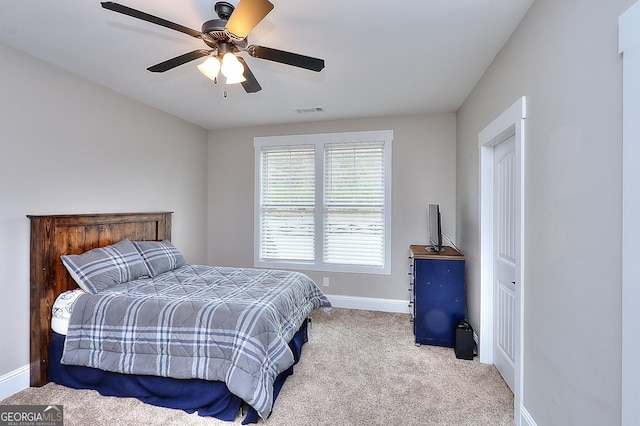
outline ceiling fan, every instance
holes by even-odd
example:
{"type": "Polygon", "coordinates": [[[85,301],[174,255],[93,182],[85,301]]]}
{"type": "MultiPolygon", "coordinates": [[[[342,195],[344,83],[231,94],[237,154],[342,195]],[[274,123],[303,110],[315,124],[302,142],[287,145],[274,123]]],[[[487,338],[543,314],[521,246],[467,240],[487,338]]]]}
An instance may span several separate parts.
{"type": "Polygon", "coordinates": [[[294,53],[257,45],[248,45],[247,37],[249,33],[275,6],[267,0],[240,0],[236,7],[226,2],[216,2],[214,8],[219,18],[203,22],[201,32],[181,25],[114,2],[100,2],[103,8],[162,26],[202,40],[210,48],[195,50],[146,68],[152,72],[164,72],[199,58],[208,57],[197,69],[216,82],[219,70],[227,78],[227,84],[241,83],[246,93],[254,93],[262,89],[244,59],[236,54],[240,52],[246,52],[252,57],[273,61],[318,72],[324,68],[324,60],[294,53]]]}

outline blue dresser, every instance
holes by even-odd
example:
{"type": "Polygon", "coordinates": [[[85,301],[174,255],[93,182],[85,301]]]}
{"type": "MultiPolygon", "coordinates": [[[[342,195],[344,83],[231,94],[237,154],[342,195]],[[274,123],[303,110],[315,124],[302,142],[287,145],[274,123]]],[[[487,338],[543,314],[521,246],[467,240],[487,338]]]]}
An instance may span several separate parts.
{"type": "Polygon", "coordinates": [[[410,245],[411,275],[410,287],[411,299],[410,305],[416,345],[425,344],[451,347],[455,347],[455,331],[457,323],[465,319],[466,308],[465,297],[465,257],[452,247],[444,247],[444,252],[431,252],[423,245],[410,245]]]}

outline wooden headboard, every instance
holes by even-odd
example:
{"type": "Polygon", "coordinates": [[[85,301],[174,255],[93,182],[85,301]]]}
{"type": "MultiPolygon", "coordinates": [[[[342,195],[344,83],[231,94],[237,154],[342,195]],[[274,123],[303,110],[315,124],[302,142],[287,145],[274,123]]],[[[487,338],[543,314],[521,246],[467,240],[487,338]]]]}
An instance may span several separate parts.
{"type": "Polygon", "coordinates": [[[57,296],[67,290],[78,288],[78,286],[68,273],[59,256],[67,254],[79,254],[91,249],[112,244],[126,238],[139,241],[145,240],[150,241],[170,240],[172,212],[153,213],[81,214],[80,215],[26,216],[31,220],[30,278],[30,386],[41,386],[47,383],[48,352],[51,333],[51,310],[57,296]]]}

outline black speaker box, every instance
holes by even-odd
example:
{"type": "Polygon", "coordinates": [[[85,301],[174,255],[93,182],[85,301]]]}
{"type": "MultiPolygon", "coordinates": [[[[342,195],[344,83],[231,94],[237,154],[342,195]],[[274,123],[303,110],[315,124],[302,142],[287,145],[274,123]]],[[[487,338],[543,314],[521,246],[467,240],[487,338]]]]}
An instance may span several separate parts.
{"type": "Polygon", "coordinates": [[[458,359],[472,360],[474,357],[474,353],[475,343],[473,337],[473,330],[470,324],[466,320],[460,322],[456,325],[455,336],[455,349],[454,347],[455,354],[458,359]]]}

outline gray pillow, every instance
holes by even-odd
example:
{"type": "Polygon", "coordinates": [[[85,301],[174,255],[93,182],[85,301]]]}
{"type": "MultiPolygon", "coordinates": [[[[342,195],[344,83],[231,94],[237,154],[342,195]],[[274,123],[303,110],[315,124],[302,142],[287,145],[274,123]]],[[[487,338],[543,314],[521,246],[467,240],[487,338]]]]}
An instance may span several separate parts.
{"type": "Polygon", "coordinates": [[[78,255],[65,255],[61,257],[63,263],[72,277],[83,290],[89,293],[97,293],[105,289],[121,283],[134,280],[149,275],[144,261],[130,240],[126,239],[112,245],[94,249],[78,255]]]}
{"type": "Polygon", "coordinates": [[[136,241],[132,242],[135,247],[143,258],[151,277],[155,277],[163,273],[174,269],[178,267],[186,265],[186,261],[182,255],[168,239],[162,241],[136,241]]]}

